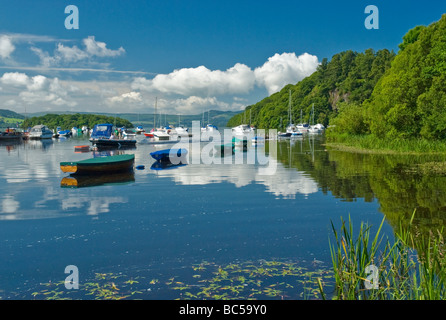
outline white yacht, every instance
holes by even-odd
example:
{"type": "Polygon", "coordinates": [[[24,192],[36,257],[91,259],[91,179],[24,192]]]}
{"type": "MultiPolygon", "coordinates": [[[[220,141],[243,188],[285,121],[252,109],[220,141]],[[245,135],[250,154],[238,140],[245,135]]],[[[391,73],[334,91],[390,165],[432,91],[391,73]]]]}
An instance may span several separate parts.
{"type": "Polygon", "coordinates": [[[209,124],[205,125],[207,126],[201,128],[201,132],[209,132],[218,131],[218,129],[215,125],[209,124]]]}
{"type": "Polygon", "coordinates": [[[302,134],[302,133],[292,121],[292,110],[291,105],[292,101],[291,96],[291,90],[289,90],[289,108],[288,112],[289,118],[289,123],[287,127],[286,128],[286,136],[301,136],[302,134]]]}
{"type": "Polygon", "coordinates": [[[252,127],[246,124],[242,124],[238,126],[232,128],[232,133],[236,135],[244,135],[249,134],[254,131],[252,127]]]}
{"type": "Polygon", "coordinates": [[[29,133],[29,138],[32,139],[51,139],[53,136],[53,131],[44,125],[37,125],[33,127],[32,128],[29,133]]]}
{"type": "Polygon", "coordinates": [[[300,123],[296,125],[296,128],[302,133],[307,133],[309,129],[309,125],[306,123],[300,123]]]}
{"type": "Polygon", "coordinates": [[[318,134],[323,132],[324,126],[322,124],[318,124],[314,125],[314,104],[313,102],[312,111],[312,122],[313,124],[309,126],[308,133],[313,134],[318,134]]]}
{"type": "Polygon", "coordinates": [[[179,125],[179,126],[174,128],[175,133],[179,135],[180,136],[188,136],[189,134],[188,128],[184,127],[183,125],[179,125]]]}

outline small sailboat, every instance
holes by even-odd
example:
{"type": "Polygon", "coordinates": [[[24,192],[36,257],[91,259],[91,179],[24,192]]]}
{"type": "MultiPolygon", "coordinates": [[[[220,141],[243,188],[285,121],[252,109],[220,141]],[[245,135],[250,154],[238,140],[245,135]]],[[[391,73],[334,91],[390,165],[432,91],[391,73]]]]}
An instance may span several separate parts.
{"type": "Polygon", "coordinates": [[[313,102],[312,109],[312,126],[311,124],[308,130],[308,133],[313,134],[318,134],[322,133],[324,126],[321,124],[314,124],[314,104],[313,102]]]}
{"type": "Polygon", "coordinates": [[[291,90],[289,90],[289,123],[287,127],[286,128],[286,133],[288,133],[290,137],[291,136],[302,136],[302,133],[292,121],[292,117],[291,102],[292,102],[291,97],[291,90]]]}

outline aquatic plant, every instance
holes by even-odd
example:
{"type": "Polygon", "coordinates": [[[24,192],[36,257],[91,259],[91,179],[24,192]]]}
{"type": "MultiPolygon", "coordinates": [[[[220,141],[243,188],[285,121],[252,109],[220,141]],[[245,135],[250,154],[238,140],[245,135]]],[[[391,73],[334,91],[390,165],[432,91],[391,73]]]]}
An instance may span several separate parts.
{"type": "Polygon", "coordinates": [[[129,277],[123,274],[103,273],[95,273],[93,278],[79,285],[79,290],[66,290],[63,282],[41,284],[43,289],[33,291],[31,295],[33,299],[48,300],[75,299],[116,300],[127,299],[157,299],[161,296],[176,299],[193,300],[274,299],[322,299],[319,286],[324,285],[327,289],[332,279],[332,272],[326,268],[322,268],[322,262],[318,261],[308,263],[293,261],[272,261],[261,260],[257,261],[232,262],[227,264],[220,264],[204,261],[187,268],[186,272],[175,276],[158,274],[160,278],[152,278],[143,276],[129,277]]]}
{"type": "MultiPolygon", "coordinates": [[[[401,222],[399,229],[395,233],[395,238],[393,244],[388,239],[383,243],[380,233],[384,218],[372,240],[369,225],[361,224],[359,232],[355,239],[351,219],[347,223],[342,220],[341,232],[336,231],[332,223],[335,242],[330,244],[335,283],[335,292],[334,299],[345,300],[375,300],[379,299],[394,300],[441,300],[445,298],[446,265],[445,246],[441,230],[431,231],[427,236],[419,232],[413,222],[416,210],[414,211],[409,223],[405,228],[401,222]],[[372,265],[377,267],[376,282],[372,284],[370,274],[366,273],[367,267],[372,265]]],[[[320,285],[321,296],[324,296],[324,287],[320,285]]]]}

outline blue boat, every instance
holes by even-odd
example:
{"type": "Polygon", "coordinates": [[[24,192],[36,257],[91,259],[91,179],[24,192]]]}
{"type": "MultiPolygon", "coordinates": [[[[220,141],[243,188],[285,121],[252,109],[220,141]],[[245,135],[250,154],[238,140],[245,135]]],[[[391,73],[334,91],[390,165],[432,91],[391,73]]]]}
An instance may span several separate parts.
{"type": "Polygon", "coordinates": [[[90,142],[99,149],[116,149],[135,148],[136,143],[136,139],[119,139],[113,135],[113,124],[98,124],[94,126],[93,131],[90,138],[90,142]]]}
{"type": "Polygon", "coordinates": [[[150,154],[156,161],[166,163],[172,163],[177,164],[182,163],[186,163],[186,161],[185,157],[188,153],[187,149],[181,148],[177,148],[179,149],[168,149],[157,151],[150,153],[150,154]]]}

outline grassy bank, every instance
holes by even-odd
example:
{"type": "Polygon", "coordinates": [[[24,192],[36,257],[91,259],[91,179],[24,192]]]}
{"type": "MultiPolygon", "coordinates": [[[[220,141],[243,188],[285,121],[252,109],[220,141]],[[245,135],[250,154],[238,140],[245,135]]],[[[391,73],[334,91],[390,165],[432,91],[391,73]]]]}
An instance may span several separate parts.
{"type": "MultiPolygon", "coordinates": [[[[412,223],[413,217],[405,227],[401,226],[395,233],[395,241],[384,240],[380,234],[382,223],[375,235],[370,234],[370,226],[362,224],[356,238],[354,233],[351,220],[342,222],[341,231],[333,229],[335,240],[330,246],[336,285],[333,299],[346,300],[441,300],[445,299],[446,261],[444,253],[444,240],[440,231],[433,231],[427,235],[422,235],[412,223]]],[[[323,286],[319,285],[322,297],[326,297],[323,286]]]]}
{"type": "Polygon", "coordinates": [[[372,135],[327,134],[327,147],[345,151],[367,153],[410,154],[419,154],[426,153],[433,154],[446,153],[446,141],[419,139],[420,138],[402,139],[392,139],[386,138],[382,139],[372,135]]]}

